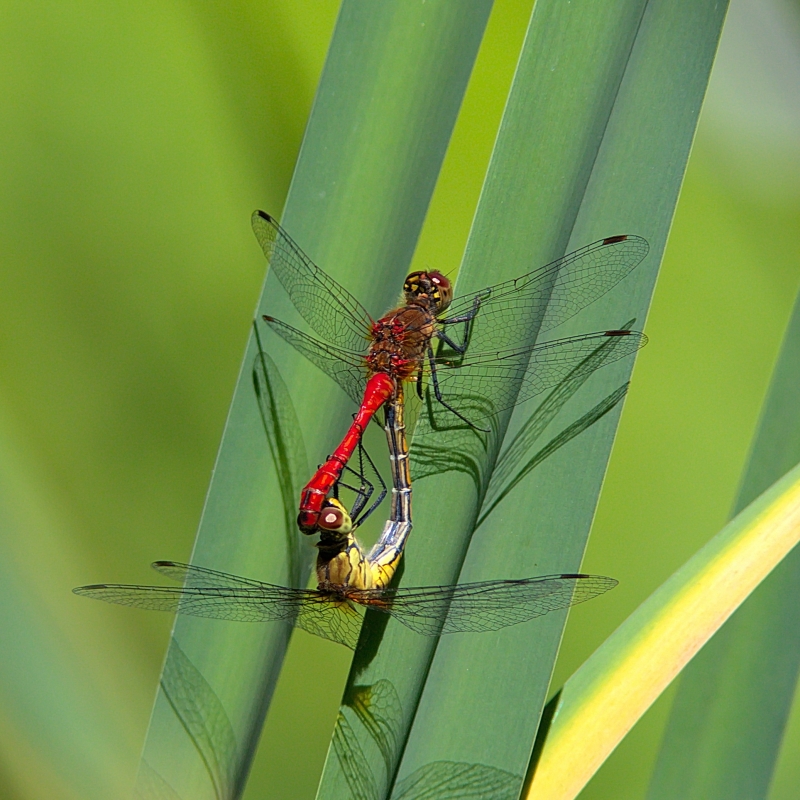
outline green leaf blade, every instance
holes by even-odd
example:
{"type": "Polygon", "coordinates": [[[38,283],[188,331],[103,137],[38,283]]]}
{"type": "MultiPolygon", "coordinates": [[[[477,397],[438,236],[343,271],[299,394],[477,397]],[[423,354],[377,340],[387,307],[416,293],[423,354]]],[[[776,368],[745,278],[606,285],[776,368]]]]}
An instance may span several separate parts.
{"type": "MultiPolygon", "coordinates": [[[[626,281],[625,292],[612,292],[562,327],[564,334],[620,325],[633,314],[643,320],[677,198],[723,16],[719,10],[649,9],[642,24],[643,4],[538,4],[535,10],[461,270],[457,291],[474,291],[548,261],[597,238],[620,233],[640,233],[654,244],[651,258],[626,281]],[[646,116],[651,106],[669,89],[670,124],[646,116]],[[686,71],[680,67],[685,54],[670,35],[680,15],[689,14],[676,26],[694,60],[686,71]],[[683,76],[677,88],[670,85],[675,72],[683,76]]],[[[521,785],[564,621],[564,614],[552,614],[535,624],[489,634],[447,637],[438,644],[414,639],[389,622],[376,658],[357,653],[350,681],[391,680],[404,708],[397,739],[404,740],[411,719],[414,724],[395,779],[404,780],[434,759],[478,763],[518,775],[521,785]]],[[[408,546],[403,584],[425,585],[474,580],[514,577],[578,569],[619,415],[610,413],[580,437],[581,449],[564,448],[518,487],[516,496],[505,500],[501,516],[484,524],[461,568],[498,443],[487,443],[485,451],[451,447],[464,463],[457,470],[415,481],[415,534],[408,546]],[[531,536],[531,518],[541,532],[531,536]]],[[[607,367],[591,380],[592,391],[611,393],[627,379],[630,363],[607,367]]],[[[318,797],[333,799],[343,790],[344,780],[331,753],[318,797]]],[[[577,419],[593,405],[582,395],[566,409],[577,419]]],[[[387,796],[395,776],[385,775],[381,796],[387,796]]]]}
{"type": "MultiPolygon", "coordinates": [[[[648,793],[651,800],[675,796],[677,788],[687,800],[706,800],[766,797],[771,782],[800,671],[800,643],[796,610],[800,602],[800,550],[790,554],[719,631],[683,672],[648,793]]],[[[734,509],[735,514],[800,461],[800,414],[800,303],[796,302],[734,509]]]]}
{"type": "MultiPolygon", "coordinates": [[[[651,256],[626,282],[625,290],[604,297],[564,327],[566,333],[621,323],[631,315],[644,320],[655,275],[669,230],[724,14],[717,9],[695,8],[648,5],[633,46],[576,216],[570,249],[603,235],[631,232],[645,236],[651,244],[651,256]],[[648,115],[654,103],[672,106],[669,115],[648,115]],[[695,59],[688,68],[682,63],[687,52],[695,59]]],[[[551,615],[535,624],[485,637],[444,638],[438,647],[399,773],[400,779],[431,758],[473,760],[523,776],[563,626],[563,615],[551,615]]],[[[486,521],[473,540],[460,580],[507,576],[509,569],[545,572],[577,569],[592,519],[619,414],[612,412],[534,471],[498,509],[497,517],[486,521]]],[[[605,367],[592,379],[591,392],[614,391],[626,377],[622,364],[605,367]]],[[[589,404],[585,395],[566,405],[562,417],[570,421],[584,412],[589,404]]]]}
{"type": "Polygon", "coordinates": [[[797,544],[800,537],[800,467],[795,467],[755,500],[654,592],[598,649],[565,684],[534,775],[528,797],[573,798],[652,703],[698,651],[797,544]]]}
{"type": "MultiPolygon", "coordinates": [[[[411,257],[489,13],[490,2],[473,3],[467,11],[442,4],[403,7],[345,2],[342,7],[281,222],[309,254],[377,314],[394,301],[411,257]]],[[[194,563],[279,584],[304,583],[309,575],[293,563],[283,530],[285,512],[281,488],[287,484],[275,471],[251,372],[259,351],[251,334],[228,419],[193,554],[194,563]]],[[[205,679],[224,708],[239,746],[234,772],[237,791],[242,787],[285,652],[291,628],[283,624],[234,625],[178,617],[173,638],[205,679]]],[[[291,397],[310,460],[321,460],[344,429],[353,404],[321,373],[265,331],[261,340],[291,397]]],[[[148,776],[154,772],[181,797],[214,797],[203,762],[162,692],[157,698],[144,753],[148,776]]],[[[296,315],[274,276],[268,276],[259,309],[295,322],[296,315]]],[[[306,540],[298,542],[297,551],[311,547],[306,540]]]]}

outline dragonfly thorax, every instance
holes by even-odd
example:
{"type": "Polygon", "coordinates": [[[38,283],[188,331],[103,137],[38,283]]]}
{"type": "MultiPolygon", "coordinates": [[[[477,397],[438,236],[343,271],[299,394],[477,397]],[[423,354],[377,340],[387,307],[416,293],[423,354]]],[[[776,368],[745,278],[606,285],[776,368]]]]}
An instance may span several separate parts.
{"type": "Polygon", "coordinates": [[[429,310],[417,305],[406,305],[393,310],[372,325],[372,342],[366,357],[367,364],[372,372],[385,372],[399,379],[406,379],[413,375],[424,359],[426,349],[435,329],[435,317],[429,310]]]}

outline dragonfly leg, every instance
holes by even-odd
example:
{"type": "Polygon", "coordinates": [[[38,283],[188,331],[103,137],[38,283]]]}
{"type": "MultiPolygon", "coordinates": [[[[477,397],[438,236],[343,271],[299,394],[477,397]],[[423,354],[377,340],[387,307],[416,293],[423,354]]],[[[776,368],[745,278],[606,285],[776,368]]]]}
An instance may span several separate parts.
{"type": "MultiPolygon", "coordinates": [[[[358,515],[366,504],[374,491],[374,486],[365,478],[361,477],[361,484],[357,487],[352,485],[343,480],[338,481],[333,490],[333,499],[339,501],[339,489],[344,488],[350,490],[356,495],[356,499],[351,509],[351,517],[355,520],[358,515]]],[[[352,471],[349,467],[345,467],[345,471],[352,471]]]]}
{"type": "Polygon", "coordinates": [[[378,410],[397,391],[394,379],[383,373],[377,373],[372,375],[368,381],[362,404],[342,442],[302,490],[298,518],[298,525],[303,533],[312,534],[316,531],[319,514],[328,495],[334,484],[339,480],[348,461],[355,451],[369,422],[378,410]]]}
{"type": "Polygon", "coordinates": [[[363,443],[360,439],[357,447],[359,467],[357,471],[351,468],[348,463],[343,470],[352,474],[358,478],[360,487],[356,488],[340,481],[341,485],[351,490],[357,495],[350,513],[354,521],[355,521],[363,508],[369,500],[374,490],[374,486],[367,478],[364,471],[364,452],[363,443]]]}
{"type": "Polygon", "coordinates": [[[458,411],[447,403],[442,396],[438,381],[436,369],[435,358],[432,347],[428,344],[428,357],[431,373],[431,382],[433,386],[434,394],[438,402],[446,408],[472,428],[482,432],[489,433],[490,429],[481,428],[473,423],[458,411]]]}
{"type": "Polygon", "coordinates": [[[368,453],[360,441],[358,448],[359,460],[359,471],[352,470],[348,465],[345,469],[358,477],[360,481],[360,485],[357,489],[343,482],[339,484],[356,493],[356,499],[350,513],[354,521],[353,529],[357,528],[371,515],[384,499],[387,493],[386,485],[368,453]],[[375,488],[374,484],[366,477],[364,462],[365,458],[381,486],[381,490],[377,498],[363,514],[359,516],[373,495],[375,488]]]}
{"type": "Polygon", "coordinates": [[[461,355],[465,354],[467,347],[467,341],[468,337],[465,335],[463,344],[458,344],[446,334],[442,331],[437,331],[436,336],[447,345],[461,355]]]}
{"type": "Polygon", "coordinates": [[[469,312],[455,317],[439,320],[438,321],[440,325],[464,324],[462,343],[458,344],[448,336],[441,330],[436,330],[436,336],[457,352],[463,355],[468,347],[471,331],[472,323],[479,311],[482,300],[488,297],[490,293],[490,289],[485,294],[477,295],[474,299],[472,308],[469,312]]]}

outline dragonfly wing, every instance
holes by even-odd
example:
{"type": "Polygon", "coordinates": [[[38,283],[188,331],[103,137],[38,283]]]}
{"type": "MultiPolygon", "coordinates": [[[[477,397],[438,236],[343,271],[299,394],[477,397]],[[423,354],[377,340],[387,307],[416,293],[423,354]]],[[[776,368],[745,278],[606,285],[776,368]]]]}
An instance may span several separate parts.
{"type": "Polygon", "coordinates": [[[356,352],[341,349],[317,340],[290,326],[271,317],[264,317],[265,322],[281,337],[337,382],[350,397],[357,403],[361,402],[366,382],[366,370],[364,356],[356,352]]]}
{"type": "Polygon", "coordinates": [[[625,330],[599,332],[538,344],[531,352],[526,371],[515,402],[520,403],[559,384],[567,377],[579,372],[587,375],[604,366],[634,354],[649,341],[644,333],[636,331],[625,330]]]}
{"type": "Polygon", "coordinates": [[[271,216],[262,211],[255,211],[252,216],[253,229],[271,268],[279,279],[300,314],[322,338],[341,348],[356,350],[362,347],[371,327],[372,319],[360,302],[312,261],[271,216]]]}
{"type": "Polygon", "coordinates": [[[258,589],[264,587],[279,589],[283,588],[252,579],[199,566],[179,562],[160,560],[152,563],[151,568],[168,578],[189,586],[195,586],[225,588],[254,588],[258,589]]]}
{"type": "Polygon", "coordinates": [[[467,354],[462,363],[449,359],[438,358],[436,367],[438,383],[444,400],[460,410],[474,424],[478,424],[502,411],[556,386],[564,380],[580,371],[587,375],[603,366],[630,355],[646,344],[647,338],[642,332],[625,330],[600,332],[546,342],[531,347],[484,353],[467,354]]]}
{"type": "Polygon", "coordinates": [[[388,605],[387,610],[401,622],[416,632],[426,635],[460,632],[483,632],[496,630],[530,620],[536,617],[586,601],[613,588],[619,582],[609,577],[578,574],[561,574],[518,580],[508,580],[461,584],[445,587],[428,587],[401,589],[385,595],[388,605]]]}
{"type": "Polygon", "coordinates": [[[307,632],[344,645],[355,650],[363,620],[362,616],[347,602],[319,601],[315,602],[307,601],[301,607],[294,624],[307,632]]]}
{"type": "Polygon", "coordinates": [[[185,582],[182,587],[105,584],[79,587],[73,590],[76,594],[121,605],[149,610],[169,611],[206,618],[252,622],[284,620],[292,623],[305,604],[319,602],[319,593],[315,591],[276,586],[208,569],[172,562],[156,562],[153,566],[161,573],[185,582]]]}
{"type": "Polygon", "coordinates": [[[526,342],[532,329],[541,333],[562,323],[605,294],[633,270],[647,255],[649,248],[647,241],[641,237],[629,235],[610,237],[593,243],[520,277],[456,299],[447,310],[447,318],[453,318],[468,313],[473,309],[476,298],[480,298],[480,307],[474,321],[470,342],[470,349],[485,351],[518,347],[526,342]]]}
{"type": "Polygon", "coordinates": [[[162,574],[185,584],[181,587],[167,587],[111,584],[83,586],[72,590],[76,594],[117,604],[149,610],[169,611],[207,618],[246,622],[285,621],[316,635],[354,648],[358,638],[362,618],[349,604],[332,601],[329,595],[318,591],[278,586],[206,568],[169,561],[157,561],[151,566],[162,574]]]}

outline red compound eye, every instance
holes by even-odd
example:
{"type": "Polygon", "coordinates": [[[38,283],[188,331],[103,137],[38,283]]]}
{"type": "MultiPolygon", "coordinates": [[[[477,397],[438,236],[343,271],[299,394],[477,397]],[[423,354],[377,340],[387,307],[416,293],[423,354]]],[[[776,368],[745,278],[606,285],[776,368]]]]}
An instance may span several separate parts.
{"type": "Polygon", "coordinates": [[[335,530],[340,528],[345,518],[344,512],[334,507],[330,507],[325,509],[321,512],[317,523],[319,527],[325,530],[335,530]]]}
{"type": "Polygon", "coordinates": [[[451,284],[448,278],[438,271],[431,271],[428,275],[432,283],[443,290],[448,291],[451,289],[451,284]]]}

